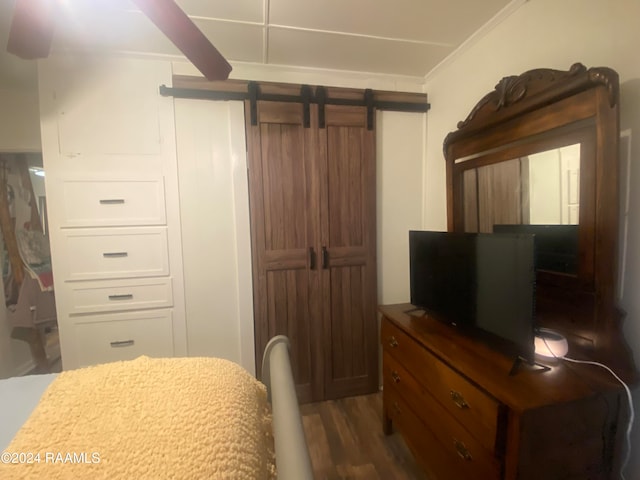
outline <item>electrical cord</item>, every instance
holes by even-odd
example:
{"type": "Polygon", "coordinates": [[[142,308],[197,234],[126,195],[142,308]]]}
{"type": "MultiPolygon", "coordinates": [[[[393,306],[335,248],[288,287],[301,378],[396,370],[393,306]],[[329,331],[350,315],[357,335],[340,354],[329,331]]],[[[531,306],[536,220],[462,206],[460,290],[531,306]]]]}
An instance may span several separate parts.
{"type": "Polygon", "coordinates": [[[624,471],[630,459],[631,447],[631,433],[635,414],[634,412],[632,396],[629,388],[625,382],[611,369],[602,363],[591,361],[578,360],[567,357],[561,357],[565,360],[574,363],[593,365],[595,365],[605,369],[621,383],[625,390],[628,401],[630,415],[625,435],[626,439],[626,451],[625,458],[620,469],[620,476],[622,480],[625,480],[624,471]]]}
{"type": "Polygon", "coordinates": [[[542,337],[543,340],[548,349],[556,359],[562,359],[572,363],[594,365],[603,368],[609,372],[617,381],[621,383],[625,390],[628,400],[630,416],[625,434],[626,442],[626,452],[625,457],[620,469],[620,477],[622,480],[626,480],[624,474],[624,470],[627,466],[630,459],[631,449],[631,433],[635,415],[632,396],[629,388],[625,382],[609,367],[599,362],[573,359],[565,356],[563,357],[559,357],[554,354],[547,343],[546,339],[542,337]]]}

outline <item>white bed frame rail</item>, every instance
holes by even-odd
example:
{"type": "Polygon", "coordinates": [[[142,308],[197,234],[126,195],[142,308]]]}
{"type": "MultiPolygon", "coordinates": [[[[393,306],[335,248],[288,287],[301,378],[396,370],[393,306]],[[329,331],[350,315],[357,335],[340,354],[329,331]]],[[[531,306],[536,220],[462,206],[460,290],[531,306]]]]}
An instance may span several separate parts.
{"type": "Polygon", "coordinates": [[[291,367],[289,353],[290,342],[286,336],[281,335],[271,338],[265,349],[262,366],[262,380],[267,387],[272,409],[277,475],[279,480],[312,480],[313,476],[310,458],[303,428],[291,367]]]}

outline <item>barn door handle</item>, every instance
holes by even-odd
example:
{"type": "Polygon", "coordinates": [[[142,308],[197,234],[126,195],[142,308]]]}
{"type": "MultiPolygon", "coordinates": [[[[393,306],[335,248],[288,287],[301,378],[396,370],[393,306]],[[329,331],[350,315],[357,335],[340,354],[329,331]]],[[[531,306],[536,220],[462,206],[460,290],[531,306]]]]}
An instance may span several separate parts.
{"type": "Polygon", "coordinates": [[[323,246],[322,249],[322,267],[323,269],[327,269],[329,266],[329,254],[327,249],[326,246],[323,246]]]}
{"type": "Polygon", "coordinates": [[[313,247],[309,247],[309,267],[312,271],[316,269],[316,253],[313,247]]]}

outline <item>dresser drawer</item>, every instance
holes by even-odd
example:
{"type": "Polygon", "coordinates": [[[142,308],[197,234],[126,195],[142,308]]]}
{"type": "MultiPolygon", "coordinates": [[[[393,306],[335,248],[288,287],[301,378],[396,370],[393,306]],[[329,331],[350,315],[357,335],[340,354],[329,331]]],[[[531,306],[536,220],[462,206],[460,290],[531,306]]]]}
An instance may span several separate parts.
{"type": "Polygon", "coordinates": [[[452,458],[440,443],[433,432],[429,430],[393,389],[385,387],[383,396],[384,408],[392,422],[395,430],[400,432],[404,440],[416,459],[426,471],[428,478],[436,480],[461,479],[467,478],[464,472],[461,472],[456,460],[452,458]]]}
{"type": "Polygon", "coordinates": [[[171,277],[161,277],[159,278],[78,282],[63,283],[61,288],[65,290],[69,303],[69,314],[81,314],[139,309],[147,309],[169,307],[173,305],[172,281],[171,277]]]}
{"type": "Polygon", "coordinates": [[[162,276],[169,275],[169,268],[166,227],[141,227],[133,228],[78,229],[61,231],[61,258],[66,258],[60,273],[56,272],[64,281],[162,276]]]}
{"type": "Polygon", "coordinates": [[[80,367],[109,362],[134,359],[141,355],[156,357],[173,357],[172,317],[170,309],[142,312],[132,312],[127,314],[93,315],[84,318],[73,325],[76,349],[76,366],[80,367]]]}
{"type": "Polygon", "coordinates": [[[114,226],[161,225],[166,224],[164,189],[164,183],[162,178],[150,179],[118,180],[91,180],[61,179],[57,181],[56,190],[51,200],[62,207],[59,226],[64,227],[91,227],[114,226]]]}
{"type": "Polygon", "coordinates": [[[432,400],[417,411],[413,409],[402,395],[390,384],[384,383],[384,408],[394,425],[400,432],[417,459],[434,478],[439,480],[466,479],[499,480],[501,476],[501,467],[498,461],[487,455],[449,413],[432,400]],[[430,412],[426,416],[424,412],[430,412]]]}
{"type": "Polygon", "coordinates": [[[436,400],[484,446],[497,454],[501,454],[502,445],[497,437],[503,407],[499,402],[471,383],[432,354],[384,317],[381,335],[384,352],[395,360],[418,381],[421,387],[427,390],[432,397],[436,400]]]}
{"type": "Polygon", "coordinates": [[[406,370],[389,354],[385,352],[383,360],[383,383],[385,392],[392,390],[397,393],[438,436],[444,438],[445,447],[449,448],[449,443],[458,441],[467,446],[473,458],[482,459],[477,461],[481,462],[491,471],[496,470],[496,466],[488,467],[495,463],[495,440],[487,445],[473,435],[466,429],[466,425],[460,423],[457,418],[443,408],[425,387],[406,370]],[[439,415],[444,415],[448,420],[441,419],[439,415]]]}

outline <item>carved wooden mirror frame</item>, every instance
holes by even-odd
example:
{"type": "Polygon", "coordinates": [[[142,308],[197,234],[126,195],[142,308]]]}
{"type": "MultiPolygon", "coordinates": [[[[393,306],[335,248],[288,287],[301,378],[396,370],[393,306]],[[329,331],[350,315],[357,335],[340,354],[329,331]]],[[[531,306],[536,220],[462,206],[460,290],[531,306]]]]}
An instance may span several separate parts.
{"type": "Polygon", "coordinates": [[[543,271],[537,272],[536,324],[561,331],[569,338],[571,355],[605,362],[626,376],[634,376],[633,361],[621,332],[622,314],[616,306],[617,290],[618,199],[619,83],[617,73],[609,68],[588,68],[576,62],[568,71],[538,69],[501,79],[494,89],[478,102],[465,120],[458,123],[458,129],[448,134],[444,142],[446,165],[448,227],[449,231],[465,231],[465,206],[464,177],[476,169],[572,143],[580,143],[578,253],[576,274],[543,271]]]}

